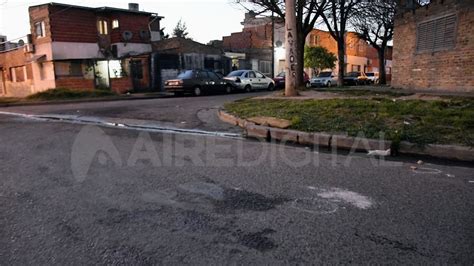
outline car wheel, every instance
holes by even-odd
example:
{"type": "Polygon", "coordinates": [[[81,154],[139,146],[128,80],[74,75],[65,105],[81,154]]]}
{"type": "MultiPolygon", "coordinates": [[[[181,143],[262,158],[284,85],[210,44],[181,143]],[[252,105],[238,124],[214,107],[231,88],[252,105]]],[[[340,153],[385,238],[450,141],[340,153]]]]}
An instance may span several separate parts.
{"type": "Polygon", "coordinates": [[[248,86],[244,86],[246,87],[244,88],[245,92],[251,92],[252,90],[251,86],[250,85],[246,85],[248,86]]]}
{"type": "Polygon", "coordinates": [[[228,94],[232,93],[232,87],[230,85],[226,85],[225,90],[226,93],[228,94]]]}
{"type": "Polygon", "coordinates": [[[330,81],[327,82],[327,86],[329,89],[332,85],[330,81]]]}
{"type": "Polygon", "coordinates": [[[202,91],[200,87],[198,87],[198,86],[194,88],[193,92],[194,96],[200,96],[202,95],[202,91]]]}
{"type": "Polygon", "coordinates": [[[275,87],[274,86],[273,84],[269,84],[268,89],[269,91],[273,91],[275,87]]]}

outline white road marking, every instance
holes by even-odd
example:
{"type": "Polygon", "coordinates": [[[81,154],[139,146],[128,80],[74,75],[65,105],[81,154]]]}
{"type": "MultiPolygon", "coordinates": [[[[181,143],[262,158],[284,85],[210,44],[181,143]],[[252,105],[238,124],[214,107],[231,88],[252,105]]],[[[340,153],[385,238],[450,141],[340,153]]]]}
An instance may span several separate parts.
{"type": "Polygon", "coordinates": [[[371,199],[358,193],[338,188],[332,188],[331,190],[319,193],[317,195],[322,198],[334,200],[338,201],[339,200],[350,204],[358,208],[363,209],[367,209],[371,207],[374,203],[371,199]]]}

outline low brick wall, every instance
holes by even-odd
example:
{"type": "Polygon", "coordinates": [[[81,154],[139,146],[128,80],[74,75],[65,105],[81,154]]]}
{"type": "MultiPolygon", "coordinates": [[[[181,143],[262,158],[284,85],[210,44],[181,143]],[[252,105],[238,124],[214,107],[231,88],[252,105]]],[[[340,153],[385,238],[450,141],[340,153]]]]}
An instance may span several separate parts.
{"type": "Polygon", "coordinates": [[[112,91],[117,92],[115,93],[121,94],[125,93],[131,90],[133,86],[132,85],[131,78],[127,77],[123,77],[125,78],[116,78],[110,79],[110,82],[112,91]]]}
{"type": "Polygon", "coordinates": [[[79,77],[72,77],[68,78],[62,77],[56,79],[56,88],[62,88],[60,87],[67,88],[78,89],[91,90],[95,89],[94,80],[86,79],[79,77]]]}

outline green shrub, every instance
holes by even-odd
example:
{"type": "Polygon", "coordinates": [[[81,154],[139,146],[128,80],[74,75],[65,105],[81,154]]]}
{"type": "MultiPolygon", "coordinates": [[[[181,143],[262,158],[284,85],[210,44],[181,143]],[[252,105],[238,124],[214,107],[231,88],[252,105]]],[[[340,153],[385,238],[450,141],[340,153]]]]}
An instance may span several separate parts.
{"type": "Polygon", "coordinates": [[[32,100],[58,100],[67,99],[88,98],[99,97],[112,96],[117,94],[110,91],[104,90],[83,90],[79,89],[61,88],[54,88],[56,89],[51,89],[33,94],[27,97],[27,99],[32,100]]]}

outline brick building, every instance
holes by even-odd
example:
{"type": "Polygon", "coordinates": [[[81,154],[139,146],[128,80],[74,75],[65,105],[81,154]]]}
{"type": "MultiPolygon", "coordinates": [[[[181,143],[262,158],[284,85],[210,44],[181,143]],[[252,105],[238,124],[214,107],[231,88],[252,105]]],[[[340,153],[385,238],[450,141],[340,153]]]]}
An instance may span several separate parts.
{"type": "MultiPolygon", "coordinates": [[[[245,20],[242,22],[243,28],[242,32],[233,33],[229,36],[223,37],[223,42],[222,47],[230,57],[232,57],[239,68],[249,68],[257,70],[267,75],[272,74],[272,66],[275,74],[284,71],[285,65],[285,50],[283,46],[285,42],[285,34],[284,23],[280,20],[276,18],[273,22],[271,17],[257,17],[255,13],[250,12],[245,15],[245,20]],[[272,37],[274,41],[274,45],[272,45],[272,37]],[[275,32],[273,36],[273,27],[275,32]]],[[[378,72],[379,66],[377,51],[363,40],[358,37],[356,33],[348,31],[346,43],[346,67],[345,72],[356,71],[371,71],[378,72]]],[[[331,52],[337,55],[337,43],[332,37],[329,32],[315,29],[307,36],[306,44],[310,46],[322,46],[326,48],[331,52]]],[[[392,60],[392,47],[388,47],[386,57],[387,77],[390,78],[392,60]]],[[[308,68],[307,73],[311,75],[313,74],[308,68]]],[[[333,71],[338,71],[336,62],[336,69],[333,71]]]]}
{"type": "MultiPolygon", "coordinates": [[[[358,71],[369,72],[378,72],[380,68],[379,63],[377,50],[362,39],[354,32],[348,32],[346,35],[346,60],[344,72],[358,71]]],[[[325,47],[330,52],[337,55],[337,43],[328,31],[323,31],[315,28],[307,37],[306,42],[307,45],[312,47],[319,46],[325,47]]],[[[385,64],[387,76],[387,79],[390,80],[392,63],[392,47],[390,46],[386,48],[386,60],[385,64]]],[[[337,62],[334,72],[338,72],[338,65],[337,62]]]]}
{"type": "Polygon", "coordinates": [[[276,42],[284,43],[284,23],[280,20],[276,18],[273,21],[271,17],[257,17],[255,13],[250,12],[245,15],[244,21],[242,22],[243,28],[242,32],[233,33],[229,36],[223,37],[222,46],[227,55],[233,59],[233,64],[240,69],[252,69],[257,70],[269,76],[273,75],[272,53],[273,51],[272,38],[274,38],[276,42]],[[273,36],[273,25],[275,25],[275,36],[273,36]]]}
{"type": "Polygon", "coordinates": [[[160,39],[160,22],[162,18],[153,13],[139,11],[137,4],[130,4],[128,9],[122,9],[107,7],[95,8],[53,3],[29,7],[31,32],[28,43],[16,50],[0,53],[0,82],[3,95],[21,97],[51,88],[64,87],[80,89],[110,89],[119,93],[131,90],[145,89],[150,87],[149,60],[149,54],[152,50],[151,43],[160,39]]]}
{"type": "Polygon", "coordinates": [[[399,88],[423,90],[457,91],[462,92],[474,92],[474,2],[470,0],[433,0],[430,4],[401,12],[397,16],[395,22],[393,61],[393,78],[392,85],[399,88]]]}

